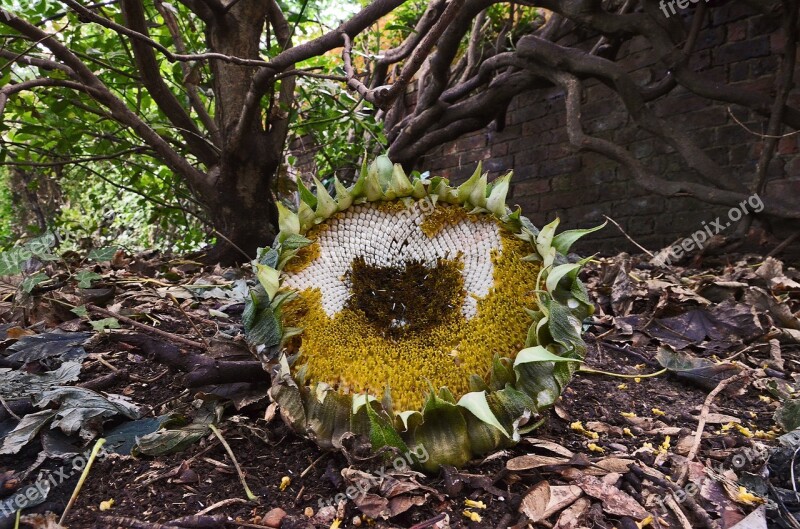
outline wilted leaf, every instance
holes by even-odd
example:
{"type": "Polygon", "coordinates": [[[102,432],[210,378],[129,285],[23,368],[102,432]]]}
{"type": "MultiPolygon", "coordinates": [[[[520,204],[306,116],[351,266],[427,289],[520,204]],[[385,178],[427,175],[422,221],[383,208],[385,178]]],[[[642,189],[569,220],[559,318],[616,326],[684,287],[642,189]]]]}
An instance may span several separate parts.
{"type": "Polygon", "coordinates": [[[686,379],[706,389],[714,389],[721,381],[739,373],[742,369],[734,364],[726,363],[716,364],[706,359],[695,357],[687,353],[677,352],[665,347],[660,347],[655,359],[665,368],[680,378],[686,379]]]}
{"type": "Polygon", "coordinates": [[[602,501],[603,510],[608,513],[618,516],[627,516],[638,520],[642,520],[648,516],[647,511],[632,497],[611,484],[592,476],[585,475],[577,479],[575,483],[583,489],[586,494],[602,501]]]}
{"type": "Polygon", "coordinates": [[[53,422],[53,427],[58,427],[68,435],[78,432],[85,439],[91,439],[99,432],[104,421],[116,415],[122,415],[130,419],[136,419],[139,415],[139,408],[120,395],[106,397],[89,389],[77,387],[58,387],[45,392],[33,402],[37,407],[44,407],[56,402],[59,406],[53,422]]]}
{"type": "Polygon", "coordinates": [[[73,360],[81,360],[87,355],[81,344],[91,337],[91,333],[45,333],[37,335],[24,337],[7,349],[11,353],[5,358],[9,361],[23,364],[35,361],[39,361],[46,365],[52,365],[51,359],[61,362],[73,360]]]}
{"type": "Polygon", "coordinates": [[[16,454],[29,442],[33,439],[44,426],[53,418],[56,413],[54,410],[43,410],[38,412],[25,415],[14,430],[5,436],[2,447],[0,447],[0,454],[16,454]]]}
{"type": "Polygon", "coordinates": [[[781,407],[776,412],[774,418],[777,423],[787,432],[800,428],[800,399],[792,399],[783,402],[781,407]]]}
{"type": "Polygon", "coordinates": [[[69,361],[63,363],[58,369],[40,374],[29,373],[22,371],[13,371],[0,369],[0,375],[3,381],[0,385],[0,396],[7,400],[24,398],[34,394],[43,393],[55,387],[77,380],[81,370],[81,361],[69,361]]]}
{"type": "Polygon", "coordinates": [[[523,498],[519,508],[520,512],[526,515],[531,522],[538,523],[544,519],[546,510],[551,498],[550,484],[546,481],[541,481],[530,488],[523,498]]]}

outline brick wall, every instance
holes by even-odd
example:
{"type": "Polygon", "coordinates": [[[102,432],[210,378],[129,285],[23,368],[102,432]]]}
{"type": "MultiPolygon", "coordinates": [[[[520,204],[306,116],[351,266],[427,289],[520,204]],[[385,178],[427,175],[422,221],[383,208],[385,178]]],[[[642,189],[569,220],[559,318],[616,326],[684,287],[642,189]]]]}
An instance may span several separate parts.
{"type": "MultiPolygon", "coordinates": [[[[701,223],[727,214],[729,208],[712,206],[691,198],[668,198],[652,194],[639,187],[619,165],[595,153],[575,154],[566,136],[563,94],[556,87],[524,94],[511,101],[503,131],[496,131],[495,124],[436,149],[423,158],[418,167],[459,182],[472,173],[479,159],[492,176],[514,169],[509,204],[519,204],[537,226],[559,217],[562,229],[595,226],[603,221],[603,214],[612,217],[638,242],[653,251],[702,228],[701,223]]],[[[783,34],[774,22],[749,12],[744,6],[734,3],[712,10],[691,62],[706,78],[741,86],[771,90],[783,47],[783,34]]],[[[679,88],[652,105],[657,115],[670,117],[733,178],[740,178],[749,183],[753,181],[762,141],[734,121],[723,104],[714,104],[679,88]]],[[[620,102],[608,88],[599,83],[586,83],[582,117],[586,132],[626,146],[656,174],[669,180],[691,180],[691,172],[671,148],[658,139],[632,125],[620,102]]],[[[794,135],[781,140],[778,152],[770,167],[767,196],[800,197],[800,136],[794,135]]],[[[650,52],[644,38],[628,42],[620,51],[621,64],[641,83],[656,80],[664,73],[656,68],[655,80],[651,78],[650,52]]],[[[636,249],[611,225],[581,242],[582,251],[618,252],[636,249]]],[[[752,130],[763,131],[768,119],[732,105],[735,116],[752,130]]],[[[790,100],[794,106],[800,105],[800,90],[795,89],[790,100]]]]}

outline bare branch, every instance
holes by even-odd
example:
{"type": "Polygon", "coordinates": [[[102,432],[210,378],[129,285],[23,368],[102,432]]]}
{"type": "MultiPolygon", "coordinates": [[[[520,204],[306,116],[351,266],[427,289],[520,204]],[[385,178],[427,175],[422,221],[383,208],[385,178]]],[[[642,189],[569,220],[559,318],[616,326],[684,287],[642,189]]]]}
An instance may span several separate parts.
{"type": "Polygon", "coordinates": [[[27,80],[19,83],[6,85],[0,91],[0,116],[1,118],[6,104],[10,95],[37,87],[45,87],[49,86],[60,87],[64,87],[80,91],[88,91],[84,85],[73,81],[49,78],[39,78],[37,79],[27,80]]]}
{"type": "MultiPolygon", "coordinates": [[[[582,150],[590,150],[604,155],[619,163],[631,171],[638,185],[659,195],[674,196],[690,195],[709,203],[731,206],[738,206],[748,195],[695,183],[670,181],[657,177],[649,172],[640,161],[624,148],[609,141],[585,134],[580,119],[581,84],[577,77],[569,73],[534,67],[540,75],[549,78],[564,89],[566,93],[567,131],[571,144],[582,150]]],[[[787,218],[800,219],[800,211],[797,207],[778,200],[765,201],[765,212],[787,218]]]]}
{"type": "Polygon", "coordinates": [[[398,46],[382,53],[377,59],[377,64],[388,65],[398,62],[407,58],[438,19],[441,12],[445,4],[445,0],[431,0],[426,9],[418,21],[410,35],[398,46]]]}
{"type": "MultiPolygon", "coordinates": [[[[194,81],[197,66],[193,67],[189,66],[185,61],[180,63],[183,74],[183,83],[186,88],[187,95],[191,106],[195,111],[205,127],[209,131],[212,141],[218,148],[222,146],[222,138],[219,130],[215,122],[206,109],[198,92],[197,85],[194,81]]],[[[182,54],[186,54],[186,50],[182,35],[180,33],[177,21],[173,13],[169,9],[165,9],[161,0],[155,0],[155,4],[156,8],[162,16],[172,37],[176,49],[182,54]]]]}
{"type": "MultiPolygon", "coordinates": [[[[185,141],[188,148],[199,160],[207,166],[211,166],[218,161],[218,156],[207,144],[202,134],[181,104],[167,86],[163,78],[153,50],[147,43],[136,39],[131,39],[131,44],[136,64],[143,84],[165,116],[177,127],[185,141]]],[[[121,5],[122,13],[126,23],[135,33],[143,35],[149,40],[144,10],[140,0],[122,0],[121,5]]],[[[75,4],[74,0],[65,0],[69,4],[75,4]]]]}
{"type": "Polygon", "coordinates": [[[370,3],[353,17],[334,30],[322,36],[284,51],[276,56],[266,65],[259,69],[253,78],[240,113],[237,127],[231,139],[231,146],[241,145],[244,136],[250,128],[252,121],[259,116],[258,108],[261,99],[273,81],[276,75],[293,65],[314,56],[321,55],[344,44],[342,34],[355,36],[403,3],[403,0],[377,0],[370,3]]]}

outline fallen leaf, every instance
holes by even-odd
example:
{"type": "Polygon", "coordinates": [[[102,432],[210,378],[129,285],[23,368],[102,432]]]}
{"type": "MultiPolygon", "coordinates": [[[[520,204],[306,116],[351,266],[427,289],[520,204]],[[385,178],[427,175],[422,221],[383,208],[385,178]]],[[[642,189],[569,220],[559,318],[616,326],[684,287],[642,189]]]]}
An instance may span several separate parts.
{"type": "Polygon", "coordinates": [[[618,516],[627,516],[638,520],[642,520],[648,516],[648,512],[632,497],[618,488],[592,476],[585,475],[576,480],[575,484],[582,488],[586,494],[602,501],[603,510],[608,513],[618,516]]]}
{"type": "Polygon", "coordinates": [[[551,493],[548,481],[541,481],[530,488],[523,498],[518,511],[526,515],[531,523],[537,523],[546,518],[545,514],[551,499],[551,493]]]}

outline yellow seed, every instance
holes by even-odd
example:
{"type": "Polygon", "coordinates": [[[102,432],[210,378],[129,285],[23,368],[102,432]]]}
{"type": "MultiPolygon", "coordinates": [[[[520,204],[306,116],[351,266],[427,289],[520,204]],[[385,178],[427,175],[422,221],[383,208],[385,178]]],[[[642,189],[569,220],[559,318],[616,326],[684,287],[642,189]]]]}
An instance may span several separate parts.
{"type": "Polygon", "coordinates": [[[482,521],[482,518],[478,513],[471,511],[465,509],[462,514],[467,518],[474,522],[478,523],[482,521]]]}
{"type": "Polygon", "coordinates": [[[772,401],[772,400],[769,396],[763,395],[759,395],[759,399],[763,402],[767,403],[771,403],[772,401]]]}
{"type": "Polygon", "coordinates": [[[737,423],[738,424],[735,424],[736,429],[743,435],[746,437],[751,438],[754,436],[753,432],[748,428],[744,426],[737,423]]]}
{"type": "Polygon", "coordinates": [[[737,496],[737,500],[743,503],[750,505],[759,504],[764,503],[765,500],[751,493],[744,487],[740,485],[737,496]]]}
{"type": "Polygon", "coordinates": [[[291,478],[288,476],[283,476],[280,483],[279,487],[280,491],[284,491],[291,483],[291,478]]]}
{"type": "Polygon", "coordinates": [[[636,383],[640,383],[642,379],[640,378],[642,377],[635,377],[634,380],[636,383]]]}
{"type": "Polygon", "coordinates": [[[620,384],[616,387],[620,390],[624,390],[628,388],[627,384],[623,383],[621,384],[620,384]]]}
{"type": "Polygon", "coordinates": [[[629,427],[628,429],[627,427],[623,429],[623,433],[628,436],[632,437],[636,437],[634,436],[629,427]]]}

